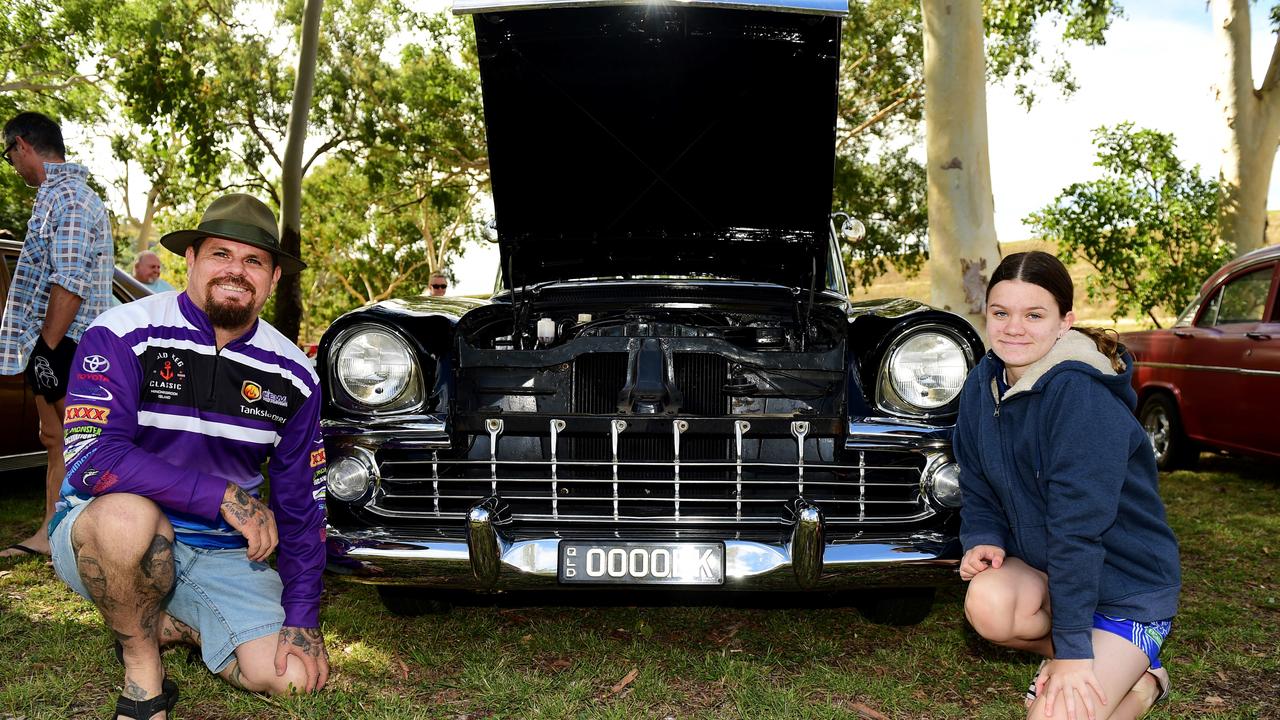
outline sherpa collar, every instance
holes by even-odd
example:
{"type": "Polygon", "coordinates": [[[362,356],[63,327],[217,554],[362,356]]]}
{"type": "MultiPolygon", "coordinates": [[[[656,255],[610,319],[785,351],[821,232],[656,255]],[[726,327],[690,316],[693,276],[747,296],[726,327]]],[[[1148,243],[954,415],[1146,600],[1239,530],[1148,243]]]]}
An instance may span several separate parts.
{"type": "MultiPolygon", "coordinates": [[[[1072,328],[1065,334],[1044,357],[1029,366],[1016,383],[1009,388],[999,400],[1003,401],[1019,393],[1031,390],[1042,377],[1051,369],[1062,362],[1077,361],[1085,364],[1106,376],[1114,376],[1118,374],[1113,368],[1109,359],[1097,349],[1096,343],[1088,336],[1072,328]]],[[[992,395],[998,395],[998,386],[994,375],[992,381],[992,395]]]]}

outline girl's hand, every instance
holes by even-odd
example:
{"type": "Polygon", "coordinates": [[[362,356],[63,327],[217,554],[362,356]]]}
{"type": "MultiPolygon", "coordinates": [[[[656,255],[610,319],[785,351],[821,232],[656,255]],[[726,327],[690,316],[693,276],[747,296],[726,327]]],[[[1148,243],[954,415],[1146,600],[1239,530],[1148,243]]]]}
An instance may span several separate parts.
{"type": "Polygon", "coordinates": [[[1044,698],[1043,713],[1044,717],[1051,717],[1057,697],[1061,692],[1066,708],[1067,720],[1078,720],[1077,707],[1083,705],[1088,720],[1094,720],[1096,716],[1095,697],[1103,705],[1107,705],[1107,698],[1093,671],[1093,659],[1062,660],[1056,659],[1047,663],[1036,680],[1036,696],[1044,698]]]}
{"type": "Polygon", "coordinates": [[[977,545],[966,552],[961,561],[959,570],[962,580],[969,581],[977,574],[989,568],[1000,568],[1005,557],[1005,549],[992,545],[977,545]]]}

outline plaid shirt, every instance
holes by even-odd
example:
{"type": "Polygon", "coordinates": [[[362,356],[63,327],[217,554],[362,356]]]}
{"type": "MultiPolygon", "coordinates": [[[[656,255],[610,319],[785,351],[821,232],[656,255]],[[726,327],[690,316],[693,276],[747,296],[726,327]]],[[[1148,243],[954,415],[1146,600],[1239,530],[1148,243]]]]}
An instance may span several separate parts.
{"type": "Polygon", "coordinates": [[[66,336],[77,342],[90,323],[111,305],[114,258],[114,247],[107,211],[99,197],[87,184],[88,172],[82,165],[68,163],[45,163],[46,179],[38,189],[22,250],[12,280],[0,329],[0,375],[15,375],[24,371],[41,329],[48,307],[51,288],[55,283],[83,300],[66,336]]]}

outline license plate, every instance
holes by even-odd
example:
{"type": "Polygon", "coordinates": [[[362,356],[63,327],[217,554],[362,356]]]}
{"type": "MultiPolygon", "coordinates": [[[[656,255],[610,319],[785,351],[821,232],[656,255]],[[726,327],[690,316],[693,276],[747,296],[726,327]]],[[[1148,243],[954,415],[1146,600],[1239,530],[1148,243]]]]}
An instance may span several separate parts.
{"type": "Polygon", "coordinates": [[[672,543],[563,541],[560,544],[559,581],[567,583],[693,585],[722,585],[724,581],[724,547],[722,543],[672,543]]]}

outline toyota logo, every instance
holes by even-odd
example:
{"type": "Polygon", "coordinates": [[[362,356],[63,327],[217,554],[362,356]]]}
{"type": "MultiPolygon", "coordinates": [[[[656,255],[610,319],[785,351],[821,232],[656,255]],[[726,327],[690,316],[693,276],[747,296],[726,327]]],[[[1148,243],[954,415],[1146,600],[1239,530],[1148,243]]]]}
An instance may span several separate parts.
{"type": "Polygon", "coordinates": [[[101,373],[107,371],[110,366],[108,359],[101,355],[91,355],[85,357],[82,362],[82,367],[85,372],[90,373],[101,373]]]}

